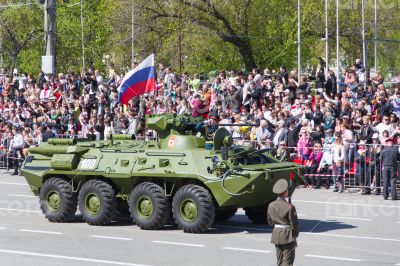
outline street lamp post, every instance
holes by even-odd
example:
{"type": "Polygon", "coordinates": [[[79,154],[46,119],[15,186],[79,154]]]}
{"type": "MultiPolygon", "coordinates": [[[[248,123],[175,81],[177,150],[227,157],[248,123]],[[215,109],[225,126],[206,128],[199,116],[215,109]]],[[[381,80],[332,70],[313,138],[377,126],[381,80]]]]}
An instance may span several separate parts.
{"type": "Polygon", "coordinates": [[[83,9],[83,0],[80,0],[80,11],[81,29],[81,36],[82,54],[82,68],[85,69],[85,53],[84,36],[84,26],[83,9]]]}

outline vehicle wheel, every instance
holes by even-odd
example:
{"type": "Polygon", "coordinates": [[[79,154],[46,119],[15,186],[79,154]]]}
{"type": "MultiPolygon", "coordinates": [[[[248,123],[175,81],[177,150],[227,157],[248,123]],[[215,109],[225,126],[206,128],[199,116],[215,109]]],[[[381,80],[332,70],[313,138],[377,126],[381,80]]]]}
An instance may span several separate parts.
{"type": "Polygon", "coordinates": [[[52,177],[46,180],[41,188],[39,197],[40,201],[40,207],[43,213],[48,220],[52,222],[67,222],[73,220],[75,213],[77,209],[77,202],[76,195],[77,194],[73,193],[72,184],[65,180],[61,178],[52,177]]]}
{"type": "Polygon", "coordinates": [[[267,215],[268,205],[262,205],[264,206],[260,206],[250,207],[244,208],[246,216],[252,221],[257,224],[267,224],[267,215]]]}
{"type": "Polygon", "coordinates": [[[162,228],[166,223],[170,215],[170,204],[168,199],[165,195],[164,189],[158,185],[153,183],[148,182],[144,182],[136,186],[132,191],[129,198],[129,207],[131,215],[134,221],[141,229],[148,230],[153,230],[162,228]]]}
{"type": "Polygon", "coordinates": [[[216,209],[215,220],[216,221],[225,221],[230,219],[234,216],[237,211],[237,208],[233,208],[235,209],[216,209]]]}
{"type": "Polygon", "coordinates": [[[182,187],[178,190],[173,199],[172,206],[172,210],[176,224],[185,232],[190,233],[200,233],[206,231],[214,221],[215,215],[215,207],[213,198],[209,191],[201,186],[191,184],[182,187]]]}
{"type": "Polygon", "coordinates": [[[79,192],[78,199],[79,204],[79,208],[84,220],[91,225],[104,225],[110,223],[114,217],[116,212],[116,203],[115,192],[113,188],[107,183],[103,181],[99,180],[88,180],[82,187],[79,192]]]}

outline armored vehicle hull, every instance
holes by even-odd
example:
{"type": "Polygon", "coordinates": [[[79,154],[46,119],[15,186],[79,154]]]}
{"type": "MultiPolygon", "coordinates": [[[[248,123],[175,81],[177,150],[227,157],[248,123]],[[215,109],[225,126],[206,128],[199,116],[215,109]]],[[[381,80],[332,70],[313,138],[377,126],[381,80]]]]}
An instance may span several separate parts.
{"type": "MultiPolygon", "coordinates": [[[[121,135],[111,136],[112,141],[98,142],[52,139],[38,147],[31,148],[21,170],[35,195],[39,196],[41,208],[47,219],[56,222],[67,222],[72,220],[78,207],[85,221],[92,225],[105,225],[113,220],[118,210],[130,213],[131,217],[140,228],[149,230],[162,228],[172,214],[179,227],[186,232],[195,233],[205,232],[215,220],[222,220],[231,218],[238,208],[244,208],[248,217],[255,223],[266,223],[266,212],[268,204],[277,197],[272,191],[273,184],[281,178],[289,180],[298,174],[299,168],[295,164],[277,161],[265,152],[246,147],[232,146],[228,134],[223,130],[218,130],[217,135],[223,135],[222,142],[214,138],[213,149],[207,148],[206,142],[201,137],[192,135],[182,135],[171,129],[169,134],[159,141],[139,141],[130,136],[121,135]]],[[[158,119],[153,125],[161,125],[158,119]]],[[[295,186],[290,186],[291,195],[295,186]]]]}

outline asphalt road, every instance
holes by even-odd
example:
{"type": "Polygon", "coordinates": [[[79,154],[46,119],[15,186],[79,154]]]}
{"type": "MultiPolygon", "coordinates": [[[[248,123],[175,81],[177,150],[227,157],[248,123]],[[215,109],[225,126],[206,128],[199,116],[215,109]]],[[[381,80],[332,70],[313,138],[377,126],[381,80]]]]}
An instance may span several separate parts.
{"type": "MultiPolygon", "coordinates": [[[[270,242],[271,227],[252,224],[240,209],[230,221],[216,224],[205,234],[185,234],[172,224],[160,231],[143,231],[129,221],[121,219],[108,226],[99,227],[86,225],[78,215],[75,222],[66,224],[51,223],[46,220],[39,209],[37,198],[32,195],[23,177],[10,175],[0,171],[0,265],[152,265],[156,266],[172,265],[275,265],[275,248],[270,242]]],[[[347,192],[339,194],[324,190],[300,189],[295,192],[293,200],[299,214],[301,231],[296,252],[295,265],[400,265],[400,201],[384,201],[382,197],[368,196],[347,192]]]]}

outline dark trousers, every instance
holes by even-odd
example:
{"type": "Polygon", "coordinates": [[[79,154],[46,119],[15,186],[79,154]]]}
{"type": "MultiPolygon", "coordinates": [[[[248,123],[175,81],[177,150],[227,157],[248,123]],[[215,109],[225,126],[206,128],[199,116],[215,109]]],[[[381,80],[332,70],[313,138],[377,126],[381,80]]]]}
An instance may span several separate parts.
{"type": "Polygon", "coordinates": [[[396,182],[397,175],[397,171],[396,167],[386,166],[384,166],[383,175],[383,195],[384,199],[387,199],[389,195],[388,188],[390,182],[391,188],[391,195],[392,199],[397,199],[396,182]]]}
{"type": "MultiPolygon", "coordinates": [[[[319,187],[320,185],[320,176],[309,176],[307,175],[307,183],[311,184],[311,186],[315,186],[314,185],[319,187]]],[[[306,167],[306,174],[314,175],[317,171],[318,165],[314,166],[308,167],[306,167]]]]}
{"type": "MultiPolygon", "coordinates": [[[[326,170],[321,170],[321,172],[319,174],[323,177],[324,177],[326,181],[325,186],[328,189],[330,187],[330,183],[332,172],[332,170],[328,169],[326,170]]],[[[319,177],[316,179],[317,187],[319,183],[320,186],[321,178],[322,177],[319,177]]]]}
{"type": "Polygon", "coordinates": [[[295,249],[297,245],[296,242],[294,242],[289,244],[283,245],[275,245],[276,249],[277,261],[277,265],[280,266],[291,266],[294,264],[295,254],[295,249]]]}
{"type": "Polygon", "coordinates": [[[14,170],[14,174],[18,174],[19,167],[19,163],[20,159],[18,158],[19,156],[22,160],[24,156],[23,155],[22,148],[17,148],[12,151],[11,155],[13,158],[13,164],[14,170]]]}
{"type": "Polygon", "coordinates": [[[356,174],[356,178],[359,186],[363,188],[366,192],[370,192],[371,179],[372,177],[371,172],[367,169],[361,169],[360,168],[359,173],[356,174]]]}

